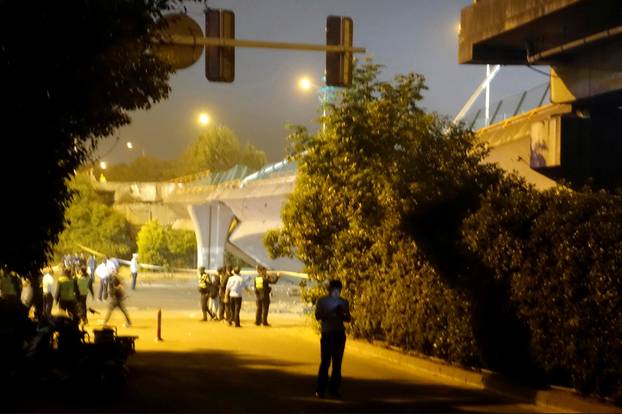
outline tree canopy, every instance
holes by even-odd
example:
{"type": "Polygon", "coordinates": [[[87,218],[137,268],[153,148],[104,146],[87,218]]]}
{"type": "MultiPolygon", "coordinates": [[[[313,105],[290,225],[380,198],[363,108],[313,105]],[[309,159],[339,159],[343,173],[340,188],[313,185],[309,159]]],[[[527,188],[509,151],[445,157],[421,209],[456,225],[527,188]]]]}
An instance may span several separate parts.
{"type": "Polygon", "coordinates": [[[209,127],[185,152],[181,158],[180,162],[181,164],[180,168],[188,173],[204,170],[217,171],[225,171],[238,164],[243,164],[254,170],[261,168],[267,161],[265,153],[249,144],[242,145],[236,135],[230,128],[218,125],[209,127]]]}
{"type": "Polygon", "coordinates": [[[98,177],[102,172],[108,181],[130,181],[145,182],[164,181],[181,175],[176,161],[163,160],[149,156],[141,156],[128,164],[124,163],[109,165],[106,170],[102,170],[96,167],[94,168],[95,176],[98,177]]]}
{"type": "Polygon", "coordinates": [[[40,1],[0,1],[0,76],[4,81],[2,91],[0,117],[5,136],[0,173],[3,178],[3,224],[5,235],[0,243],[0,263],[19,273],[34,272],[44,264],[64,225],[64,210],[70,204],[71,194],[65,183],[89,157],[99,140],[112,134],[119,127],[130,122],[129,111],[149,108],[153,103],[166,98],[169,92],[168,79],[172,70],[150,53],[151,40],[161,13],[175,5],[174,0],[73,0],[60,2],[40,1]],[[25,15],[28,22],[27,35],[23,35],[25,15]]]}
{"type": "Polygon", "coordinates": [[[107,205],[91,184],[90,179],[86,174],[78,174],[70,183],[69,188],[74,194],[72,201],[65,213],[65,218],[67,225],[60,235],[59,240],[54,249],[54,257],[59,260],[64,254],[80,251],[80,245],[87,246],[108,256],[121,257],[128,257],[135,249],[135,232],[131,224],[120,214],[107,205]]]}
{"type": "MultiPolygon", "coordinates": [[[[283,229],[266,234],[266,242],[272,256],[294,255],[303,261],[310,278],[321,282],[334,277],[343,281],[346,295],[352,299],[353,333],[369,338],[390,338],[397,343],[463,362],[477,361],[476,339],[470,329],[470,299],[462,289],[453,289],[449,279],[439,279],[439,271],[427,257],[412,230],[413,223],[435,224],[444,235],[458,231],[450,225],[446,231],[434,220],[438,211],[451,208],[463,214],[486,183],[497,176],[494,168],[480,163],[487,150],[477,143],[474,134],[433,113],[426,113],[420,104],[425,87],[424,78],[416,74],[398,75],[392,83],[378,80],[381,66],[368,62],[356,69],[352,87],[339,93],[336,101],[328,106],[323,130],[312,136],[302,127],[296,127],[290,137],[292,158],[298,161],[298,174],[295,189],[282,211],[283,229]],[[453,316],[440,320],[435,316],[442,309],[453,316]],[[427,215],[430,220],[420,220],[427,215]]],[[[447,213],[445,220],[455,224],[459,221],[447,213]]],[[[311,300],[321,292],[312,290],[307,297],[311,300]]]]}
{"type": "Polygon", "coordinates": [[[250,143],[242,144],[230,128],[223,126],[211,126],[194,141],[179,158],[174,160],[162,160],[148,156],[144,156],[137,158],[130,164],[123,163],[109,166],[105,172],[95,168],[98,177],[101,171],[109,181],[163,181],[204,171],[220,172],[225,171],[238,164],[247,166],[252,170],[258,170],[268,162],[265,152],[260,150],[250,143]]]}
{"type": "Polygon", "coordinates": [[[323,281],[336,278],[344,282],[344,294],[351,302],[351,333],[446,360],[497,371],[533,385],[556,384],[622,401],[621,356],[622,279],[618,273],[622,255],[621,196],[603,191],[570,191],[561,187],[539,193],[522,179],[485,162],[487,150],[472,132],[420,107],[421,94],[425,89],[424,79],[417,74],[399,75],[391,83],[379,80],[380,67],[368,62],[356,69],[352,88],[342,91],[327,109],[323,130],[314,135],[297,126],[290,137],[292,157],[299,162],[296,185],[282,212],[283,228],[267,233],[265,241],[272,256],[294,255],[303,261],[310,278],[320,286],[302,290],[306,299],[313,301],[323,292],[323,281]]]}
{"type": "Polygon", "coordinates": [[[173,229],[169,226],[162,225],[155,219],[144,224],[140,230],[137,237],[138,254],[142,262],[169,267],[182,267],[191,268],[195,267],[196,259],[196,238],[193,231],[173,229]]]}

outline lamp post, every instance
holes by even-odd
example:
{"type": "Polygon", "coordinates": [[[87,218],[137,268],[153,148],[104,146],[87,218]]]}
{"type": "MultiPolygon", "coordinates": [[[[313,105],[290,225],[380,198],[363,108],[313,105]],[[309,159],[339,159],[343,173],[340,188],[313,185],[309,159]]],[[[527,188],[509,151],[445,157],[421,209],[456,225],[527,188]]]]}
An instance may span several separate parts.
{"type": "Polygon", "coordinates": [[[313,80],[307,76],[301,76],[298,81],[298,88],[304,92],[308,92],[314,89],[318,92],[318,96],[320,103],[322,107],[322,131],[325,131],[325,126],[326,108],[327,104],[331,99],[332,94],[334,88],[327,86],[320,86],[313,82],[313,80]]]}
{"type": "MultiPolygon", "coordinates": [[[[126,148],[131,151],[132,151],[135,149],[136,149],[137,144],[133,142],[129,141],[127,141],[126,144],[126,148]]],[[[143,146],[139,144],[138,146],[140,147],[142,156],[145,157],[145,150],[143,146]]]]}
{"type": "Polygon", "coordinates": [[[104,183],[108,181],[103,173],[103,171],[107,169],[107,162],[102,160],[101,162],[100,160],[99,166],[102,171],[100,173],[98,180],[100,183],[104,183]]]}
{"type": "Polygon", "coordinates": [[[208,113],[204,112],[201,112],[197,117],[197,122],[200,126],[204,127],[208,126],[211,122],[211,118],[208,113]]]}

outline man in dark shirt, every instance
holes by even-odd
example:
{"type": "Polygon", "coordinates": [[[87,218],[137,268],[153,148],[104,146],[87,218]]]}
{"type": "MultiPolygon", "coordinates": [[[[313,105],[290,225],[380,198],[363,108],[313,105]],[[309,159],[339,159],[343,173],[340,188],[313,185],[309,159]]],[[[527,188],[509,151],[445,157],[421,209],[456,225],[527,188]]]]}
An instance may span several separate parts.
{"type": "Polygon", "coordinates": [[[226,287],[228,280],[231,276],[233,272],[231,266],[227,266],[222,268],[222,274],[219,269],[220,282],[219,285],[219,298],[220,306],[218,314],[218,320],[223,320],[223,318],[229,321],[230,319],[230,312],[229,299],[226,295],[226,287]]]}
{"type": "Polygon", "coordinates": [[[349,311],[349,305],[347,301],[339,296],[342,288],[342,283],[337,280],[331,280],[328,287],[329,295],[323,297],[319,299],[316,305],[315,314],[316,319],[321,322],[321,361],[318,374],[316,396],[320,398],[324,398],[327,387],[332,398],[341,398],[339,391],[341,380],[341,367],[345,346],[346,338],[344,322],[349,322],[351,319],[349,311]],[[332,371],[329,383],[328,372],[332,360],[332,371]]]}
{"type": "Polygon", "coordinates": [[[198,289],[200,294],[201,300],[201,306],[203,317],[200,321],[207,321],[207,315],[209,314],[212,320],[217,316],[213,313],[212,313],[208,306],[209,295],[211,290],[211,280],[210,276],[206,271],[204,266],[199,267],[199,272],[198,289]]]}
{"type": "Polygon", "coordinates": [[[266,268],[260,265],[256,266],[257,272],[257,276],[255,279],[255,289],[257,310],[256,311],[256,318],[255,325],[271,326],[268,322],[268,314],[269,310],[271,289],[270,284],[274,284],[278,282],[279,278],[279,274],[268,275],[266,268]]]}
{"type": "Polygon", "coordinates": [[[104,321],[105,326],[108,322],[112,312],[115,308],[119,308],[124,315],[126,320],[125,327],[131,327],[131,322],[127,310],[124,303],[126,298],[125,290],[121,281],[118,275],[118,270],[115,269],[114,273],[110,276],[109,285],[108,284],[110,292],[109,291],[110,300],[109,305],[104,321]]]}

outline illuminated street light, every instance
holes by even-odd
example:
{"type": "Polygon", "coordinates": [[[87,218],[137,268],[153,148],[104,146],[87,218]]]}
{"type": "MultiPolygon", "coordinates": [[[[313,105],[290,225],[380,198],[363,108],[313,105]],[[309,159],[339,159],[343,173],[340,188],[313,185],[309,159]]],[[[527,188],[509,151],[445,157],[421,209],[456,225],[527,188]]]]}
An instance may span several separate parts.
{"type": "Polygon", "coordinates": [[[145,150],[143,146],[139,144],[137,145],[130,141],[128,141],[127,143],[126,141],[126,146],[128,149],[128,150],[132,151],[138,147],[136,146],[140,147],[143,158],[145,155],[145,150]]]}
{"type": "Polygon", "coordinates": [[[204,112],[203,112],[199,114],[198,119],[198,123],[202,126],[207,126],[210,122],[210,118],[208,114],[204,112]]]}
{"type": "Polygon", "coordinates": [[[310,78],[309,78],[305,76],[299,79],[298,84],[299,89],[306,92],[310,91],[314,85],[310,78]]]}
{"type": "MultiPolygon", "coordinates": [[[[299,78],[297,85],[299,89],[304,92],[308,92],[312,90],[317,91],[319,100],[322,108],[322,118],[326,118],[326,111],[327,105],[332,98],[331,98],[334,89],[332,87],[324,86],[320,86],[314,83],[308,76],[303,76],[299,78]]],[[[325,130],[326,126],[323,120],[322,125],[322,130],[325,130]]],[[[325,77],[323,80],[325,81],[325,77]]]]}
{"type": "Polygon", "coordinates": [[[107,169],[107,163],[105,161],[101,161],[100,164],[99,163],[101,169],[103,170],[107,169]]]}

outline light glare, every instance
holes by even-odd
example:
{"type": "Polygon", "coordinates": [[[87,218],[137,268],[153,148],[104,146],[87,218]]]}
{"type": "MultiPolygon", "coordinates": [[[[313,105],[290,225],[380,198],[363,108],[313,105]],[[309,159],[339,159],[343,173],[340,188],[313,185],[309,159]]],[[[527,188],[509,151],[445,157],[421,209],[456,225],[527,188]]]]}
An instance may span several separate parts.
{"type": "Polygon", "coordinates": [[[298,84],[299,88],[304,91],[308,91],[311,90],[312,86],[312,82],[311,81],[308,77],[303,77],[299,80],[298,84]]]}
{"type": "Polygon", "coordinates": [[[208,114],[204,112],[198,115],[198,123],[203,126],[207,126],[210,122],[210,118],[208,114]]]}

